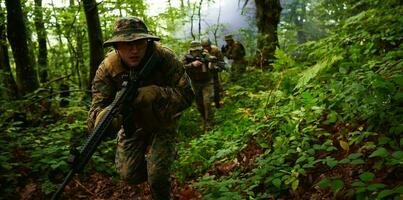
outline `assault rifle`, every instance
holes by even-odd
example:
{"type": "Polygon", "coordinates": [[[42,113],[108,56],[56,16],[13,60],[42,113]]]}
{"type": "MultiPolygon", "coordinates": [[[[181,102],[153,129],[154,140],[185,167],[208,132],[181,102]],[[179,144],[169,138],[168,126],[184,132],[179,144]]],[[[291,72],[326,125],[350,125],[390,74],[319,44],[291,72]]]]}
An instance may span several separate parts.
{"type": "Polygon", "coordinates": [[[113,120],[119,113],[124,117],[123,126],[133,124],[132,119],[132,107],[130,105],[138,94],[139,83],[150,76],[149,75],[157,65],[159,60],[157,55],[154,51],[154,43],[149,43],[145,57],[148,58],[139,65],[143,67],[138,74],[125,80],[122,84],[122,88],[116,95],[112,103],[108,106],[109,108],[95,127],[83,146],[79,150],[75,149],[72,149],[69,161],[71,164],[71,168],[64,180],[52,197],[52,200],[58,199],[63,192],[64,188],[71,180],[75,174],[82,171],[103,139],[107,138],[108,132],[107,130],[113,120]]]}
{"type": "Polygon", "coordinates": [[[221,61],[220,61],[214,56],[205,57],[199,56],[193,56],[189,54],[188,53],[185,57],[187,63],[190,63],[194,61],[198,60],[205,64],[211,70],[212,70],[213,81],[214,91],[214,100],[216,108],[220,108],[221,107],[220,102],[220,82],[218,72],[225,70],[225,62],[221,61]]]}
{"type": "Polygon", "coordinates": [[[190,63],[194,61],[198,60],[206,65],[211,70],[219,72],[223,70],[225,70],[225,63],[226,62],[220,61],[214,56],[193,56],[190,54],[185,55],[185,57],[186,63],[190,63]]]}

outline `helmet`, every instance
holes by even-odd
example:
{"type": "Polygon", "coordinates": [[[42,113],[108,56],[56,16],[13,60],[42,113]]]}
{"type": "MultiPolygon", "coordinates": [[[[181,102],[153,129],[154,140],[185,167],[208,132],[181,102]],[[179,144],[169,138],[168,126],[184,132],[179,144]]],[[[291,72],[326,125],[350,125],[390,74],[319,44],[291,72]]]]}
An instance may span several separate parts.
{"type": "Polygon", "coordinates": [[[198,41],[192,41],[190,45],[190,49],[189,49],[190,51],[201,50],[199,51],[203,50],[203,49],[200,42],[198,41]]]}
{"type": "Polygon", "coordinates": [[[160,38],[156,36],[149,34],[147,27],[143,21],[137,17],[127,17],[119,19],[118,19],[115,24],[112,35],[112,37],[108,40],[104,42],[104,47],[112,45],[117,42],[131,42],[137,40],[143,39],[160,40],[160,38]]]}
{"type": "Polygon", "coordinates": [[[201,41],[201,45],[204,46],[210,46],[211,44],[211,42],[209,38],[203,38],[201,41]]]}

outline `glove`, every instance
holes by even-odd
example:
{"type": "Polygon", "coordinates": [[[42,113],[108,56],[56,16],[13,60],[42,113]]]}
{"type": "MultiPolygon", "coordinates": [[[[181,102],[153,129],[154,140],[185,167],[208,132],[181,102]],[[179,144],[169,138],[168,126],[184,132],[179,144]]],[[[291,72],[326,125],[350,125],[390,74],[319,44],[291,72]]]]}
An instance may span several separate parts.
{"type": "MultiPolygon", "coordinates": [[[[113,118],[111,123],[109,127],[107,128],[108,136],[109,137],[115,137],[117,133],[121,128],[122,123],[123,119],[122,115],[118,114],[117,116],[113,118]]],[[[95,128],[102,118],[110,109],[109,105],[108,107],[104,108],[97,116],[95,122],[94,128],[95,128]]]]}
{"type": "Polygon", "coordinates": [[[136,107],[142,107],[151,105],[152,103],[160,100],[162,96],[162,88],[158,86],[154,85],[150,85],[148,86],[142,87],[138,89],[138,95],[135,99],[133,103],[133,106],[136,107]]]}

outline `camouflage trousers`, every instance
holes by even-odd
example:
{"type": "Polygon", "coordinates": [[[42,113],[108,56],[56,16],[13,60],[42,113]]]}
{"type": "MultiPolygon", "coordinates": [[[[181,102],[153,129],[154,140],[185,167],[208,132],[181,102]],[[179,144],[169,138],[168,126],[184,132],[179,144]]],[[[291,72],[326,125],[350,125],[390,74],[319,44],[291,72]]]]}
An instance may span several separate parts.
{"type": "MultiPolygon", "coordinates": [[[[138,124],[135,131],[124,131],[122,127],[118,134],[118,142],[115,161],[117,170],[119,173],[121,178],[132,184],[138,184],[147,181],[150,185],[152,195],[154,200],[161,200],[170,199],[170,179],[171,165],[175,158],[175,142],[176,132],[174,126],[174,121],[172,124],[159,126],[161,124],[153,124],[153,126],[159,128],[151,128],[147,125],[142,128],[138,124]]],[[[158,121],[154,117],[151,110],[146,109],[141,112],[136,121],[145,122],[154,122],[158,121]]]]}
{"type": "Polygon", "coordinates": [[[243,73],[245,73],[246,69],[246,64],[247,66],[246,60],[242,59],[240,60],[234,60],[231,67],[229,80],[233,82],[238,80],[243,73]]]}
{"type": "Polygon", "coordinates": [[[214,88],[213,80],[209,80],[211,81],[203,82],[192,82],[192,86],[195,94],[195,100],[197,108],[202,117],[203,121],[203,127],[204,131],[210,130],[212,127],[212,120],[213,116],[212,105],[211,106],[213,96],[214,88]]]}

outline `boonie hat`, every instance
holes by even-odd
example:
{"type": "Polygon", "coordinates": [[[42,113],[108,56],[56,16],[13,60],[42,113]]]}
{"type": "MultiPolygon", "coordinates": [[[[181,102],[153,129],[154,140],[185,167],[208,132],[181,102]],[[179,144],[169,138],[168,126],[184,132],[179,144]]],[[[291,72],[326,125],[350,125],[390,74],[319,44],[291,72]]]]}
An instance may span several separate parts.
{"type": "Polygon", "coordinates": [[[233,36],[231,35],[226,35],[224,38],[224,40],[228,41],[229,40],[233,40],[233,36]]]}
{"type": "Polygon", "coordinates": [[[198,41],[192,41],[190,45],[190,49],[188,50],[192,51],[201,50],[199,51],[203,50],[203,49],[200,42],[198,41]]]}
{"type": "Polygon", "coordinates": [[[113,31],[112,36],[110,39],[104,42],[104,47],[110,46],[114,43],[119,42],[131,42],[137,40],[143,39],[160,40],[160,38],[156,36],[149,34],[147,27],[143,21],[137,17],[124,17],[126,18],[121,18],[116,21],[113,31]]]}

